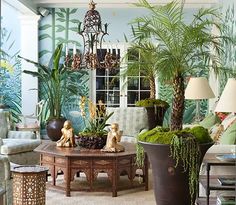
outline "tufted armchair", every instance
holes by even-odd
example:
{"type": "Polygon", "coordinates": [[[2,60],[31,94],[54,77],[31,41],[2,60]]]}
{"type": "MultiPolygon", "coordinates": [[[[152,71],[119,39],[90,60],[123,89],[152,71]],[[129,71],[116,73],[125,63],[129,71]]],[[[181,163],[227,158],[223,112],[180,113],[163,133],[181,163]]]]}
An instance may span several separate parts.
{"type": "Polygon", "coordinates": [[[107,112],[108,114],[112,112],[114,112],[114,114],[108,119],[107,123],[109,124],[114,123],[118,123],[119,125],[119,129],[123,131],[123,135],[120,141],[136,142],[136,136],[143,130],[148,130],[149,128],[147,110],[143,107],[116,107],[118,108],[111,107],[107,107],[107,112]]]}
{"type": "Polygon", "coordinates": [[[37,139],[36,138],[35,134],[33,132],[25,131],[14,131],[10,130],[9,112],[4,110],[0,109],[0,155],[7,157],[9,161],[17,164],[29,164],[27,165],[34,164],[38,164],[39,162],[39,157],[38,153],[33,152],[34,149],[40,144],[41,144],[41,140],[37,139]]]}

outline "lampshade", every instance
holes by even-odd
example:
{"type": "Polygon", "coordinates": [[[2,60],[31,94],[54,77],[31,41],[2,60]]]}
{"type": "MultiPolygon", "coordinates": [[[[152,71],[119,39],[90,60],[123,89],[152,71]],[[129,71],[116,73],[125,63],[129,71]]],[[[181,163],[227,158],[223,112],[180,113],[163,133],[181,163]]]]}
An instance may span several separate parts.
{"type": "Polygon", "coordinates": [[[236,112],[236,79],[234,78],[229,78],[226,85],[218,102],[215,109],[215,112],[236,112]]]}
{"type": "Polygon", "coordinates": [[[215,96],[211,88],[210,87],[208,82],[206,78],[204,77],[194,77],[190,78],[189,82],[185,91],[185,99],[192,99],[196,100],[201,99],[205,99],[214,98],[215,96]]]}

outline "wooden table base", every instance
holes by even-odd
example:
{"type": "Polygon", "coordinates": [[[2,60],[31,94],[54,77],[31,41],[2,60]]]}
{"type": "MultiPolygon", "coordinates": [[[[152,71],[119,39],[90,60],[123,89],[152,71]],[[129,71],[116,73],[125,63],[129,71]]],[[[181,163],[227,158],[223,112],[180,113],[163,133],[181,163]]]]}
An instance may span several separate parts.
{"type": "Polygon", "coordinates": [[[66,192],[66,196],[70,196],[71,191],[112,191],[112,196],[115,197],[117,196],[117,191],[139,187],[145,187],[145,190],[148,190],[148,161],[146,156],[144,166],[142,169],[142,181],[139,183],[134,183],[134,178],[137,177],[136,172],[138,168],[135,164],[136,151],[135,150],[135,145],[131,143],[127,143],[123,144],[127,150],[125,152],[117,153],[108,153],[100,152],[100,150],[83,150],[78,148],[62,148],[56,147],[55,143],[41,144],[35,151],[40,152],[41,156],[41,165],[48,167],[52,178],[51,186],[60,189],[64,190],[66,192]],[[111,187],[99,188],[94,187],[94,183],[97,178],[99,173],[107,173],[109,181],[111,182],[111,187]],[[76,175],[77,173],[78,177],[80,172],[83,172],[89,185],[87,188],[77,187],[72,188],[71,183],[76,175]],[[123,187],[119,187],[118,184],[121,173],[126,173],[129,180],[127,180],[127,186],[123,187]],[[64,174],[64,178],[65,184],[62,186],[57,185],[57,175],[61,170],[64,174]]]}

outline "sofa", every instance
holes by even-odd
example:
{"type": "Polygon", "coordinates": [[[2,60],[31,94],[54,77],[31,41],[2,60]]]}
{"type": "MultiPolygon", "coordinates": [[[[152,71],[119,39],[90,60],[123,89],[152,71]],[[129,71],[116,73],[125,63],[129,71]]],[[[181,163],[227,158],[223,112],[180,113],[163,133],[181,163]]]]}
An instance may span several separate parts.
{"type": "Polygon", "coordinates": [[[148,130],[149,129],[148,118],[147,110],[143,107],[107,107],[107,113],[109,114],[113,112],[113,115],[108,119],[107,124],[116,123],[120,124],[119,125],[119,129],[123,131],[123,135],[122,136],[121,141],[134,142],[136,142],[136,136],[142,131],[148,130]]]}
{"type": "Polygon", "coordinates": [[[18,131],[10,130],[11,125],[10,124],[9,112],[0,108],[0,186],[6,190],[5,196],[4,205],[12,205],[12,187],[10,175],[10,164],[31,165],[35,164],[39,164],[40,158],[39,154],[33,151],[37,146],[41,144],[41,140],[36,138],[35,133],[27,131],[18,131]]]}
{"type": "MultiPolygon", "coordinates": [[[[220,154],[223,153],[235,153],[236,155],[236,115],[233,113],[229,114],[226,118],[222,119],[221,119],[216,115],[212,113],[210,113],[203,121],[199,123],[202,126],[208,129],[210,133],[212,138],[215,142],[215,143],[207,152],[205,156],[210,153],[220,154]]],[[[212,166],[210,171],[210,175],[235,175],[236,173],[236,163],[235,166],[212,166]]],[[[229,191],[211,191],[210,196],[217,196],[217,195],[225,193],[226,194],[230,194],[229,191]]],[[[206,192],[204,188],[200,185],[199,190],[199,195],[202,196],[206,196],[206,192]]],[[[200,172],[200,175],[206,175],[206,169],[205,164],[202,164],[200,172]]],[[[231,195],[236,193],[232,193],[231,191],[231,195]]]]}

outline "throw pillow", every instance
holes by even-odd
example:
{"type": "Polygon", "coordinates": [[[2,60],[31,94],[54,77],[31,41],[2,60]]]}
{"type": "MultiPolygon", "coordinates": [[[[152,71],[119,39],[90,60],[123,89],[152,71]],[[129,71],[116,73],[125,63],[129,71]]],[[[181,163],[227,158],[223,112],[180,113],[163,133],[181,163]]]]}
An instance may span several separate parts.
{"type": "Polygon", "coordinates": [[[221,123],[224,127],[224,131],[225,130],[230,126],[228,125],[232,124],[232,122],[236,119],[236,115],[233,113],[229,114],[221,123]]]}
{"type": "Polygon", "coordinates": [[[221,122],[220,118],[216,115],[214,113],[210,113],[204,118],[206,119],[204,119],[199,123],[201,127],[202,126],[207,129],[209,129],[214,125],[221,122]]]}
{"type": "Polygon", "coordinates": [[[236,144],[236,120],[235,120],[232,125],[230,125],[227,129],[222,135],[220,138],[220,144],[236,144]]]}
{"type": "Polygon", "coordinates": [[[223,125],[219,124],[217,124],[213,126],[210,130],[210,135],[213,141],[217,143],[215,144],[219,144],[219,141],[220,137],[222,134],[224,130],[224,129],[223,125]]]}

